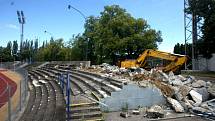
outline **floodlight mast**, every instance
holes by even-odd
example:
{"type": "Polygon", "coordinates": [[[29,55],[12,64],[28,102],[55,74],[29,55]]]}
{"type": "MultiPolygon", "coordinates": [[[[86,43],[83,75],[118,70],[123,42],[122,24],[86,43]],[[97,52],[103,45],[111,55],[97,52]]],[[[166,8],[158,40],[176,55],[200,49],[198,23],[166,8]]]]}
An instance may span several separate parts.
{"type": "Polygon", "coordinates": [[[20,53],[22,50],[22,45],[24,37],[23,32],[24,34],[24,28],[25,20],[24,13],[22,10],[21,12],[17,10],[17,14],[19,23],[21,27],[20,41],[20,53]]]}

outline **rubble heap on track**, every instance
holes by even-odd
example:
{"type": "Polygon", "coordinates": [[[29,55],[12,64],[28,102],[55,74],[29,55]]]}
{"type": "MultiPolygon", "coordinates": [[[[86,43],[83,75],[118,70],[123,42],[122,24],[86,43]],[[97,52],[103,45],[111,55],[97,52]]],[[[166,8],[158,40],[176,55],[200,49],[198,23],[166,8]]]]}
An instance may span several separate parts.
{"type": "Polygon", "coordinates": [[[212,83],[205,81],[201,80],[197,80],[194,76],[187,76],[185,77],[181,75],[174,75],[173,71],[168,74],[164,73],[160,70],[152,69],[149,71],[147,71],[141,68],[127,69],[109,65],[109,64],[104,63],[100,65],[94,65],[89,68],[88,71],[99,73],[103,76],[123,81],[127,81],[129,83],[135,83],[142,87],[151,86],[155,86],[160,89],[164,96],[171,105],[175,112],[192,112],[200,114],[209,115],[215,116],[215,85],[212,85],[212,83]]]}

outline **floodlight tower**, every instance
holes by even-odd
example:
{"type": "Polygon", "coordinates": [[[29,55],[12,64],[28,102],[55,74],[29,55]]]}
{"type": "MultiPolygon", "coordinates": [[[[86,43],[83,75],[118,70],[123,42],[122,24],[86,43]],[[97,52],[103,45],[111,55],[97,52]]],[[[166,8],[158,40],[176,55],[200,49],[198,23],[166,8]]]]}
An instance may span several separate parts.
{"type": "MultiPolygon", "coordinates": [[[[187,48],[188,50],[187,45],[188,42],[192,43],[192,70],[197,70],[199,69],[198,62],[198,54],[196,46],[197,45],[197,41],[202,38],[202,31],[201,33],[202,21],[203,21],[202,18],[197,15],[196,11],[192,11],[191,13],[188,13],[187,10],[189,7],[189,0],[184,0],[184,23],[185,45],[185,55],[189,54],[187,52],[187,48]]],[[[185,62],[185,69],[187,69],[187,65],[188,66],[185,62]]]]}
{"type": "Polygon", "coordinates": [[[20,51],[22,51],[22,45],[24,37],[23,32],[24,34],[24,29],[25,19],[23,11],[19,12],[21,11],[17,11],[18,20],[21,27],[20,41],[20,51]]]}

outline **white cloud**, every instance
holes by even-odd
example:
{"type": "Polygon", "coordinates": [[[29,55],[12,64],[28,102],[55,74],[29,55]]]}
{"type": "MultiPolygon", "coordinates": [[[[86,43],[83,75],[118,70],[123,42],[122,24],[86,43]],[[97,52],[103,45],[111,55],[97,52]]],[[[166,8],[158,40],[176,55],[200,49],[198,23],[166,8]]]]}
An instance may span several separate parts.
{"type": "Polygon", "coordinates": [[[20,28],[16,25],[12,24],[7,24],[6,27],[9,28],[17,30],[20,28]]]}

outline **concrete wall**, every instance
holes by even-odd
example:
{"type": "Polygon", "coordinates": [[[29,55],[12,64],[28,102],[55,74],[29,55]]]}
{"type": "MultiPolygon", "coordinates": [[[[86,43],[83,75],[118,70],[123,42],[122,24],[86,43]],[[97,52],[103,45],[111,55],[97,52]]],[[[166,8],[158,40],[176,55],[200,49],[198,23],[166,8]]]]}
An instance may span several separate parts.
{"type": "Polygon", "coordinates": [[[134,84],[128,84],[130,85],[125,85],[122,90],[116,92],[112,92],[110,97],[105,98],[100,101],[108,106],[109,107],[105,107],[101,105],[100,106],[103,111],[119,111],[123,108],[121,107],[126,107],[126,105],[127,105],[129,109],[137,109],[139,105],[140,106],[143,107],[147,106],[151,106],[155,104],[165,104],[166,102],[166,101],[159,89],[151,87],[144,88],[134,84]]]}
{"type": "Polygon", "coordinates": [[[215,71],[215,53],[214,55],[213,53],[211,58],[207,60],[201,56],[198,57],[198,60],[199,70],[204,71],[215,71]]]}

